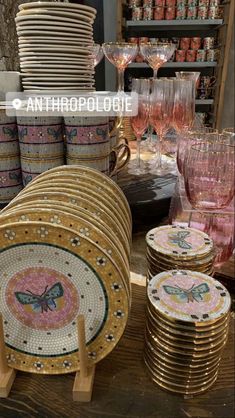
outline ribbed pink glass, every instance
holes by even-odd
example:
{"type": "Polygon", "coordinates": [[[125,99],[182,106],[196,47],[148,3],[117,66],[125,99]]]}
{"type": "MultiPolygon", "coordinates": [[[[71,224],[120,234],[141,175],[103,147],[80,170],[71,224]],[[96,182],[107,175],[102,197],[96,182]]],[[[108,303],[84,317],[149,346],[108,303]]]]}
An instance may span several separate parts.
{"type": "Polygon", "coordinates": [[[187,157],[184,164],[184,175],[185,187],[188,199],[194,209],[209,210],[218,210],[222,208],[226,208],[230,203],[234,196],[234,147],[216,142],[214,143],[201,143],[192,146],[187,154],[187,157]]]}

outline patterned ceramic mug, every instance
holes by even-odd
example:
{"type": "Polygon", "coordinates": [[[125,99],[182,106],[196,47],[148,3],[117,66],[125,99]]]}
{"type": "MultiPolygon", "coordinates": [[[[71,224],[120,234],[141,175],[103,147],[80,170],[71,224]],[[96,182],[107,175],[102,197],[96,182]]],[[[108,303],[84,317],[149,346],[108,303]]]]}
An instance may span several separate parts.
{"type": "Polygon", "coordinates": [[[33,178],[34,178],[38,175],[52,168],[63,165],[64,163],[64,159],[62,155],[61,157],[50,159],[36,159],[21,157],[21,163],[22,171],[23,183],[25,187],[33,178]]]}
{"type": "Polygon", "coordinates": [[[1,157],[18,155],[19,153],[19,149],[18,134],[17,130],[16,119],[13,117],[6,116],[5,109],[1,109],[0,112],[0,155],[1,157]]]}

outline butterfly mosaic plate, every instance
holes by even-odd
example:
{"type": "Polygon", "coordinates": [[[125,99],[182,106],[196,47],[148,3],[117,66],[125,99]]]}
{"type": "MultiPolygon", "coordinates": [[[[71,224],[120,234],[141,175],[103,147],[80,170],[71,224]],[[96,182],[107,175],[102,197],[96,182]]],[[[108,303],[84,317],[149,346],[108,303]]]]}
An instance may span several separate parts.
{"type": "Polygon", "coordinates": [[[101,360],[113,349],[121,337],[127,321],[129,306],[129,299],[119,272],[112,260],[107,254],[82,234],[76,234],[71,230],[58,225],[36,222],[17,222],[0,227],[0,268],[1,272],[0,309],[3,315],[5,340],[9,365],[20,370],[39,373],[58,374],[79,370],[79,357],[77,335],[76,319],[79,314],[83,314],[85,318],[87,351],[90,364],[101,360]]]}
{"type": "Polygon", "coordinates": [[[212,252],[213,248],[213,242],[208,236],[208,235],[198,230],[192,228],[182,227],[168,225],[152,229],[154,230],[149,231],[146,237],[147,244],[150,248],[157,252],[169,257],[177,259],[177,257],[181,258],[190,259],[194,258],[199,259],[208,256],[212,252]]]}
{"type": "Polygon", "coordinates": [[[130,222],[131,220],[131,213],[129,205],[125,196],[118,185],[112,180],[108,177],[103,175],[100,171],[87,167],[75,165],[66,166],[56,167],[52,169],[48,172],[43,173],[36,178],[35,183],[41,179],[49,176],[52,174],[62,175],[71,174],[77,174],[82,175],[86,178],[90,178],[100,182],[100,186],[102,186],[108,189],[114,190],[117,197],[118,195],[120,199],[125,205],[127,212],[128,210],[130,222]]]}
{"type": "Polygon", "coordinates": [[[215,280],[211,277],[198,272],[186,271],[166,271],[152,278],[148,285],[148,294],[149,302],[157,312],[171,320],[176,320],[197,325],[206,325],[212,323],[225,316],[229,311],[231,303],[231,299],[229,294],[225,287],[219,282],[215,280]]]}

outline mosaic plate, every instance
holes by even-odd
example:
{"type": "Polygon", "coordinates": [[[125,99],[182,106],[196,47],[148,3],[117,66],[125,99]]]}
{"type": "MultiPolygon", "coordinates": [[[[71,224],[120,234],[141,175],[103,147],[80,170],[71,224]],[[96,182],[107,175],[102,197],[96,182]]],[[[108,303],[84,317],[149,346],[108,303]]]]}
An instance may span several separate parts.
{"type": "Polygon", "coordinates": [[[213,242],[208,236],[208,235],[198,230],[192,228],[182,227],[168,225],[153,229],[149,231],[146,237],[147,245],[152,249],[162,254],[169,256],[173,258],[181,257],[186,259],[199,258],[199,259],[204,257],[211,253],[213,249],[213,242]]]}
{"type": "MultiPolygon", "coordinates": [[[[114,203],[109,201],[106,196],[103,196],[100,192],[99,194],[97,190],[93,189],[91,185],[89,185],[89,198],[92,197],[97,200],[98,199],[104,206],[112,212],[115,217],[120,223],[124,229],[128,232],[127,237],[130,241],[131,234],[130,225],[126,218],[123,217],[119,209],[114,203]]],[[[33,192],[45,190],[48,191],[50,188],[52,192],[53,191],[59,189],[66,189],[72,192],[83,193],[87,193],[87,186],[83,186],[77,183],[70,181],[69,186],[66,181],[62,181],[54,182],[49,181],[47,182],[38,184],[34,189],[28,189],[24,191],[24,195],[25,195],[33,191],[33,192]]]]}
{"type": "Polygon", "coordinates": [[[147,292],[149,300],[153,307],[162,315],[173,321],[176,320],[188,323],[192,323],[198,326],[212,323],[225,315],[229,312],[231,301],[230,295],[224,286],[219,282],[208,276],[198,272],[186,271],[173,271],[175,270],[161,273],[153,278],[149,283],[147,292]]]}
{"type": "Polygon", "coordinates": [[[79,369],[78,347],[76,325],[76,319],[79,314],[84,314],[86,321],[86,341],[88,352],[89,363],[98,362],[112,350],[120,339],[125,327],[128,315],[128,297],[117,269],[109,257],[86,238],[70,230],[57,225],[44,224],[35,222],[27,222],[0,226],[0,249],[1,287],[0,298],[1,310],[4,320],[4,331],[9,365],[17,369],[32,372],[53,374],[68,373],[79,369]]]}
{"type": "MultiPolygon", "coordinates": [[[[123,261],[119,256],[112,242],[102,233],[98,230],[89,222],[87,222],[80,218],[72,215],[67,215],[61,211],[49,209],[42,209],[38,212],[34,209],[19,210],[14,213],[8,214],[0,217],[2,225],[19,222],[37,222],[48,223],[56,225],[60,225],[73,230],[75,234],[79,234],[88,238],[101,249],[102,249],[107,256],[112,258],[112,259],[123,278],[125,284],[129,283],[129,269],[125,265],[123,261]]],[[[130,288],[128,285],[126,289],[130,295],[130,288]]]]}
{"type": "Polygon", "coordinates": [[[151,360],[154,365],[155,363],[163,367],[163,365],[165,370],[176,374],[180,376],[199,376],[203,374],[207,375],[217,367],[219,366],[220,359],[215,363],[210,364],[212,365],[206,366],[202,366],[201,368],[197,369],[189,369],[187,366],[177,365],[168,361],[165,357],[160,355],[155,351],[153,357],[153,352],[148,345],[146,345],[144,351],[148,356],[151,360]]]}
{"type": "Polygon", "coordinates": [[[68,173],[80,174],[86,177],[86,178],[90,178],[90,177],[98,181],[99,180],[101,186],[109,187],[110,188],[116,192],[124,203],[131,219],[131,213],[129,205],[127,200],[124,194],[121,190],[119,186],[111,179],[107,176],[101,173],[100,171],[87,167],[75,165],[69,165],[71,166],[66,166],[56,167],[38,176],[36,180],[33,180],[36,182],[38,179],[54,173],[56,174],[60,174],[60,175],[68,173]]]}
{"type": "Polygon", "coordinates": [[[93,202],[92,199],[88,199],[86,194],[84,197],[75,193],[72,193],[67,190],[64,193],[61,189],[59,192],[54,192],[50,191],[46,192],[33,192],[29,194],[23,194],[12,201],[3,211],[4,213],[11,208],[15,207],[19,207],[22,203],[31,202],[38,200],[43,200],[48,202],[51,200],[63,201],[69,203],[74,209],[77,207],[81,207],[90,212],[95,214],[103,220],[113,231],[118,237],[122,243],[128,255],[130,249],[130,245],[125,233],[122,229],[113,218],[112,214],[109,213],[108,209],[102,208],[102,204],[98,205],[97,201],[93,202]]]}
{"type": "Polygon", "coordinates": [[[64,202],[59,202],[50,200],[49,202],[45,201],[39,201],[29,202],[21,205],[16,208],[9,209],[5,214],[14,214],[19,215],[19,211],[31,210],[34,209],[38,216],[38,220],[40,220],[40,212],[45,209],[48,210],[59,211],[68,216],[72,215],[73,216],[80,218],[92,224],[92,228],[94,227],[98,229],[112,242],[123,261],[127,269],[130,268],[128,259],[125,251],[121,243],[118,239],[116,235],[114,235],[112,231],[99,217],[94,214],[88,213],[82,208],[77,207],[74,209],[68,204],[64,202]]]}
{"type": "Polygon", "coordinates": [[[47,172],[47,176],[43,177],[39,177],[35,178],[33,182],[32,182],[27,186],[27,190],[35,190],[40,183],[44,183],[49,182],[52,184],[59,182],[66,182],[68,186],[68,184],[72,183],[80,186],[85,186],[89,185],[93,189],[100,194],[104,196],[122,213],[124,218],[128,220],[128,224],[131,225],[132,223],[132,219],[124,201],[116,191],[116,190],[112,188],[108,185],[104,185],[95,179],[91,177],[84,176],[84,174],[76,173],[78,174],[69,174],[71,173],[63,174],[52,174],[54,173],[48,174],[47,172]]]}

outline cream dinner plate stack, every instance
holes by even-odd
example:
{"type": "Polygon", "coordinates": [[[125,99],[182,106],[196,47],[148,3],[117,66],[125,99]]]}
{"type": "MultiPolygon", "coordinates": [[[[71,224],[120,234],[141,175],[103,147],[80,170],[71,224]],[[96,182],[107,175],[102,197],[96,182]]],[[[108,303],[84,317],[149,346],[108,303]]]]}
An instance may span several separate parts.
{"type": "Polygon", "coordinates": [[[78,4],[46,2],[32,2],[19,5],[19,11],[15,19],[18,39],[20,63],[23,89],[26,91],[55,90],[71,90],[90,91],[94,90],[94,65],[89,46],[93,45],[93,25],[96,15],[96,9],[88,6],[78,4]]]}
{"type": "Polygon", "coordinates": [[[110,178],[95,170],[80,166],[62,166],[48,171],[40,175],[27,186],[0,214],[0,260],[1,282],[0,311],[3,315],[5,339],[9,366],[25,371],[49,374],[60,374],[73,372],[80,369],[78,350],[76,318],[80,315],[84,315],[88,361],[90,365],[100,361],[113,350],[123,334],[127,321],[131,302],[130,271],[129,267],[132,226],[130,209],[125,197],[120,189],[110,178]]]}

